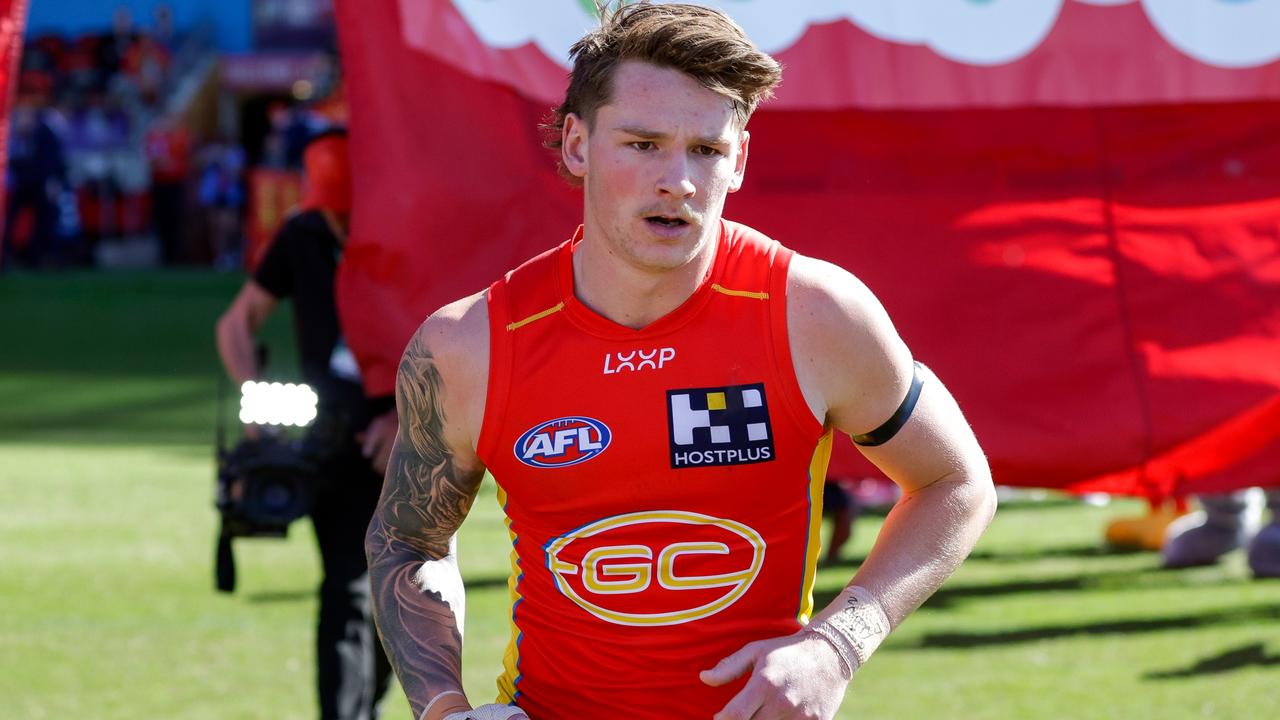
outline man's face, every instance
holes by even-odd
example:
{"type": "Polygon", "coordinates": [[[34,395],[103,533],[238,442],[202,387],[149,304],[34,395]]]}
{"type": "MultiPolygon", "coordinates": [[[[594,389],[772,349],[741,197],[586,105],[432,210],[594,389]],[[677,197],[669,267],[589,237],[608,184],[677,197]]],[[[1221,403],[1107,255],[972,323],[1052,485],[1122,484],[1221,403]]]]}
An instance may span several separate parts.
{"type": "Polygon", "coordinates": [[[715,235],[727,194],[740,188],[745,168],[748,134],[738,127],[730,101],[706,89],[681,71],[629,60],[618,67],[613,77],[611,102],[599,108],[590,129],[582,119],[571,114],[565,121],[563,155],[566,168],[584,181],[585,228],[590,240],[601,244],[621,260],[641,270],[660,272],[686,265],[715,235]]]}

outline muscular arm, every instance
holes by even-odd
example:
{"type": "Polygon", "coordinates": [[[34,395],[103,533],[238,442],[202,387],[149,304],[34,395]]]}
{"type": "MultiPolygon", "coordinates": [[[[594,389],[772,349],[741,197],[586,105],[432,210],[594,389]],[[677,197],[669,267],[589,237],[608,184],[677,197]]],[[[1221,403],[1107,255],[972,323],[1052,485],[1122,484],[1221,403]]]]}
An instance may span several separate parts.
{"type": "Polygon", "coordinates": [[[459,323],[439,314],[423,324],[406,349],[398,371],[396,390],[399,430],[392,450],[381,497],[365,541],[373,594],[373,611],[385,648],[414,711],[419,718],[430,704],[432,719],[469,706],[461,694],[461,652],[463,617],[462,583],[456,565],[453,538],[472,505],[485,471],[472,450],[469,416],[470,377],[455,360],[459,323]]]}
{"type": "Polygon", "coordinates": [[[992,519],[997,502],[986,461],[948,390],[929,372],[915,412],[919,416],[900,432],[900,436],[878,448],[862,448],[863,453],[903,488],[903,496],[891,510],[873,546],[851,583],[865,588],[878,599],[893,628],[931,596],[962,563],[992,519]],[[937,464],[912,461],[933,460],[937,464]],[[919,447],[927,448],[914,457],[919,447]]]}
{"type": "MultiPolygon", "coordinates": [[[[869,555],[851,582],[867,589],[877,600],[894,627],[933,593],[962,562],[992,518],[995,508],[995,494],[985,457],[955,401],[940,380],[924,368],[922,391],[912,416],[893,439],[877,447],[858,448],[904,490],[902,498],[891,511],[869,555]]],[[[844,434],[863,434],[877,427],[891,415],[907,393],[912,373],[912,359],[877,300],[854,278],[839,268],[806,258],[797,258],[793,270],[794,305],[789,309],[792,331],[792,348],[807,400],[816,415],[844,434]]]]}
{"type": "MultiPolygon", "coordinates": [[[[720,686],[751,670],[751,678],[716,716],[714,720],[746,720],[751,717],[832,719],[838,709],[852,673],[869,657],[884,636],[933,593],[966,557],[991,518],[996,501],[986,462],[964,418],[940,380],[928,374],[912,416],[891,440],[862,452],[904,489],[904,497],[891,512],[872,549],[849,586],[800,634],[752,642],[701,675],[705,683],[720,686]]],[[[790,269],[787,300],[789,339],[794,366],[808,407],[818,421],[849,435],[869,433],[891,417],[906,395],[912,379],[913,359],[877,301],[854,277],[834,266],[796,255],[790,269]]]]}

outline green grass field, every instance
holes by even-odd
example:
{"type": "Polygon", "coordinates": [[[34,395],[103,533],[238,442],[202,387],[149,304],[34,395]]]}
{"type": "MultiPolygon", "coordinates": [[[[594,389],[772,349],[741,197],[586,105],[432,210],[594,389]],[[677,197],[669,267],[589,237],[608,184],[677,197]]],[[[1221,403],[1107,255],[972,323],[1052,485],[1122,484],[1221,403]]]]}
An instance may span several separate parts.
{"type": "MultiPolygon", "coordinates": [[[[239,284],[236,277],[191,272],[0,277],[0,718],[313,719],[312,628],[319,565],[307,522],[296,523],[286,541],[238,541],[240,588],[232,596],[211,589],[215,515],[211,505],[215,396],[219,378],[211,326],[239,284]]],[[[1162,572],[1154,554],[1108,554],[1098,544],[1107,519],[1139,510],[1131,500],[1099,508],[1060,498],[1044,502],[1007,503],[967,564],[926,606],[903,625],[855,680],[840,717],[863,720],[922,718],[1158,719],[1275,717],[1280,701],[1280,582],[1251,581],[1238,552],[1217,568],[1162,572]]],[[[474,701],[490,700],[509,628],[505,616],[508,543],[490,485],[461,533],[460,554],[469,593],[465,682],[474,701]]],[[[843,584],[871,543],[879,518],[860,520],[845,565],[820,571],[817,591],[825,599],[843,584]]],[[[280,373],[290,364],[288,317],[282,313],[268,328],[280,373]]],[[[397,689],[387,703],[386,718],[410,718],[408,705],[397,689]]]]}

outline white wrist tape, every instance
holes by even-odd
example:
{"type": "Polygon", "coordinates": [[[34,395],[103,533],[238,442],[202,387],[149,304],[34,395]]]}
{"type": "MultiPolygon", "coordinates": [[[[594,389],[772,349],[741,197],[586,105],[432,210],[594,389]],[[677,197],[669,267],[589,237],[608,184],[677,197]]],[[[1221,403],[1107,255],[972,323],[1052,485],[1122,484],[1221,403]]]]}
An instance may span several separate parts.
{"type": "Polygon", "coordinates": [[[807,626],[806,631],[814,633],[828,642],[841,658],[848,679],[866,662],[890,631],[890,626],[887,616],[871,594],[862,587],[853,586],[845,589],[807,626]]]}
{"type": "Polygon", "coordinates": [[[443,720],[507,720],[514,717],[526,715],[518,706],[493,704],[486,704],[469,711],[452,713],[444,717],[443,720]]]}

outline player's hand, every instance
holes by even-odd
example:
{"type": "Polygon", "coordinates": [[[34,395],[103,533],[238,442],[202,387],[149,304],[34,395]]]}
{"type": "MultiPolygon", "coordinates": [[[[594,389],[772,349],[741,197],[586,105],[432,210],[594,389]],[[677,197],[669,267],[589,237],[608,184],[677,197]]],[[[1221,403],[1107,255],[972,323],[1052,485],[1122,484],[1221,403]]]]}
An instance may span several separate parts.
{"type": "Polygon", "coordinates": [[[443,720],[529,720],[526,714],[518,708],[509,705],[487,704],[471,710],[452,713],[444,717],[443,720]]]}
{"type": "Polygon", "coordinates": [[[357,439],[361,444],[362,453],[364,457],[370,460],[375,470],[380,474],[385,474],[390,454],[398,429],[398,417],[396,412],[392,410],[374,418],[365,430],[357,435],[357,439]]]}
{"type": "Polygon", "coordinates": [[[801,632],[793,635],[750,643],[718,663],[714,668],[701,672],[700,679],[709,686],[722,686],[751,671],[750,678],[742,690],[715,716],[714,720],[761,720],[814,719],[831,720],[843,700],[849,679],[844,676],[844,665],[835,650],[822,638],[811,633],[801,632]]]}

